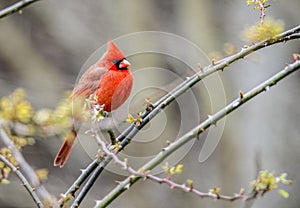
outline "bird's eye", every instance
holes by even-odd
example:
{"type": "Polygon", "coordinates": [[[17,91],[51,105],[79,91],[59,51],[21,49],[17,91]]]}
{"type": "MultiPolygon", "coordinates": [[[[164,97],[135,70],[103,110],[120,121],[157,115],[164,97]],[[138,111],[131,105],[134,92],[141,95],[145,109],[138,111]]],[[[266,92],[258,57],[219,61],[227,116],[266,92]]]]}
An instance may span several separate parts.
{"type": "Polygon", "coordinates": [[[117,69],[120,70],[124,70],[129,69],[126,67],[130,66],[130,63],[125,59],[127,58],[123,58],[119,60],[112,60],[112,62],[117,69]]]}

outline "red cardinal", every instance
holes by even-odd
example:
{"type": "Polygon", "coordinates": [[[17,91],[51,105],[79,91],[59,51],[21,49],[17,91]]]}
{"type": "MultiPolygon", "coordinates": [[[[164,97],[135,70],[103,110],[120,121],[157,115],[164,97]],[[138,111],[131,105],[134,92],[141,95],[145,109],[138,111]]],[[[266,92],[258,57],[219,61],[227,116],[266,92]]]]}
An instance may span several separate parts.
{"type": "MultiPolygon", "coordinates": [[[[130,94],[132,88],[133,80],[132,74],[128,68],[130,64],[126,59],[124,55],[121,51],[112,41],[108,41],[108,46],[107,50],[97,63],[93,65],[83,74],[78,83],[75,87],[69,99],[83,98],[87,98],[94,93],[98,97],[97,103],[104,106],[104,111],[110,112],[116,109],[120,106],[126,101],[130,94]]],[[[69,157],[72,147],[77,136],[77,133],[73,122],[71,128],[54,160],[54,166],[58,166],[63,167],[67,161],[69,157]]]]}

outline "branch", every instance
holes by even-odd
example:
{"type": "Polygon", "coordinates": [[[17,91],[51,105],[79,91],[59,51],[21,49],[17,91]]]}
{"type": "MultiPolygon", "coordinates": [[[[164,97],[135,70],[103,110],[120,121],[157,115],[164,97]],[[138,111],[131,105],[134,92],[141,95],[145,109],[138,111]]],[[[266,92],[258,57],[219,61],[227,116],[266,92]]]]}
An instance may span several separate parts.
{"type": "Polygon", "coordinates": [[[65,205],[70,199],[75,197],[75,194],[76,192],[81,186],[91,173],[95,170],[99,163],[97,158],[86,168],[81,170],[81,174],[80,175],[77,179],[66,192],[66,193],[61,195],[61,199],[58,202],[60,206],[60,207],[64,207],[65,205]]]}
{"type": "MultiPolygon", "coordinates": [[[[115,153],[112,152],[107,149],[107,146],[103,140],[102,140],[97,132],[93,130],[93,135],[95,138],[101,149],[105,154],[110,156],[112,158],[113,162],[117,164],[123,169],[127,171],[134,176],[138,176],[144,179],[149,179],[160,184],[164,183],[165,184],[170,185],[168,186],[172,189],[179,189],[185,192],[195,193],[194,194],[201,198],[205,198],[220,199],[226,201],[233,201],[238,200],[249,201],[259,197],[263,195],[266,192],[271,190],[267,189],[259,190],[254,190],[248,195],[244,194],[244,189],[241,189],[238,194],[234,194],[233,196],[223,195],[218,193],[214,193],[208,192],[209,193],[202,192],[198,190],[193,187],[193,183],[192,181],[188,182],[188,186],[185,184],[180,184],[173,181],[172,181],[170,177],[162,178],[153,175],[148,172],[150,171],[137,171],[130,166],[129,166],[127,158],[123,160],[125,161],[120,160],[115,153]]],[[[97,203],[101,203],[98,200],[97,203]]]]}
{"type": "Polygon", "coordinates": [[[16,167],[11,163],[2,155],[0,153],[0,160],[6,164],[17,176],[20,180],[21,180],[22,184],[28,192],[34,201],[37,206],[38,207],[42,208],[44,207],[41,201],[38,196],[37,197],[36,190],[33,188],[32,188],[25,176],[21,173],[17,167],[16,167]]]}
{"type": "Polygon", "coordinates": [[[19,11],[23,11],[21,9],[26,7],[27,6],[28,6],[33,3],[38,1],[40,0],[23,0],[21,1],[20,1],[0,11],[0,18],[2,18],[9,15],[19,11]]]}
{"type": "Polygon", "coordinates": [[[111,157],[107,157],[107,159],[102,161],[96,167],[93,173],[82,189],[78,195],[75,199],[71,207],[71,208],[75,208],[79,207],[80,204],[86,195],[93,185],[100,174],[104,169],[106,166],[112,159],[111,157]]]}
{"type": "Polygon", "coordinates": [[[113,162],[117,164],[125,170],[129,172],[131,174],[135,176],[140,176],[141,178],[148,179],[161,184],[164,183],[170,186],[171,189],[179,189],[185,192],[190,192],[202,198],[206,198],[221,199],[227,201],[234,201],[240,199],[244,201],[248,201],[253,199],[260,195],[259,193],[254,191],[249,195],[245,195],[241,190],[239,194],[235,194],[232,196],[228,196],[219,194],[209,193],[202,192],[194,188],[192,184],[191,183],[188,187],[186,184],[179,184],[173,181],[169,178],[161,178],[153,175],[148,172],[140,172],[135,170],[130,166],[129,165],[127,160],[126,159],[123,161],[118,158],[117,155],[108,150],[105,143],[99,136],[96,130],[95,132],[94,130],[93,135],[98,143],[105,154],[111,156],[113,162]]]}
{"type": "Polygon", "coordinates": [[[39,180],[35,172],[32,168],[27,162],[24,158],[20,151],[18,150],[5,131],[2,125],[0,123],[0,138],[3,142],[12,152],[12,153],[16,160],[20,168],[24,173],[24,174],[29,181],[33,188],[36,190],[37,194],[41,196],[43,200],[49,202],[53,205],[55,205],[55,201],[56,201],[53,197],[46,189],[43,185],[41,185],[39,180]]]}
{"type": "Polygon", "coordinates": [[[300,38],[300,25],[299,25],[289,30],[277,35],[273,38],[262,41],[251,46],[247,46],[246,48],[242,48],[239,52],[233,55],[223,59],[217,62],[213,65],[210,65],[202,69],[197,73],[187,79],[158,101],[153,105],[153,110],[149,112],[150,111],[145,111],[141,116],[143,120],[139,125],[131,124],[121,135],[117,137],[117,141],[122,142],[120,146],[125,147],[130,141],[138,132],[144,126],[154,117],[173,101],[187,90],[206,77],[210,75],[219,71],[222,71],[231,64],[260,49],[278,43],[300,38]]]}
{"type": "MultiPolygon", "coordinates": [[[[133,123],[117,137],[117,142],[120,142],[121,148],[118,150],[120,151],[124,148],[139,131],[141,129],[153,118],[167,106],[173,101],[187,90],[206,77],[212,74],[222,70],[227,67],[232,63],[237,61],[254,52],[262,48],[278,43],[300,38],[300,25],[299,25],[291,29],[275,36],[275,37],[260,42],[242,49],[237,53],[224,59],[217,62],[213,65],[210,65],[202,69],[197,73],[190,77],[175,88],[166,95],[156,102],[153,106],[153,110],[151,111],[146,110],[141,116],[143,120],[140,125],[136,125],[133,123]]],[[[90,178],[88,183],[93,184],[104,168],[111,160],[111,157],[107,156],[102,159],[99,163],[98,167],[93,166],[93,177],[90,178]]],[[[79,201],[83,200],[80,198],[85,196],[89,189],[84,189],[84,193],[80,192],[80,197],[79,201]]],[[[89,177],[85,176],[84,181],[89,177]]],[[[81,173],[80,177],[83,175],[81,173]]],[[[95,161],[91,162],[94,163],[95,161]]]]}
{"type": "MultiPolygon", "coordinates": [[[[162,162],[166,158],[180,147],[182,146],[192,139],[196,137],[211,126],[216,124],[217,122],[228,114],[235,110],[245,103],[259,94],[265,91],[267,91],[279,81],[300,68],[300,61],[298,60],[293,63],[287,66],[281,71],[270,78],[256,87],[244,94],[241,93],[239,98],[238,98],[212,116],[208,116],[208,118],[203,122],[187,133],[164,149],[155,157],[142,167],[138,170],[141,171],[146,172],[152,169],[162,162]]],[[[124,181],[120,182],[118,186],[114,189],[100,201],[99,200],[95,207],[104,207],[109,204],[123,192],[126,190],[141,178],[141,176],[133,175],[127,177],[124,181]]]]}

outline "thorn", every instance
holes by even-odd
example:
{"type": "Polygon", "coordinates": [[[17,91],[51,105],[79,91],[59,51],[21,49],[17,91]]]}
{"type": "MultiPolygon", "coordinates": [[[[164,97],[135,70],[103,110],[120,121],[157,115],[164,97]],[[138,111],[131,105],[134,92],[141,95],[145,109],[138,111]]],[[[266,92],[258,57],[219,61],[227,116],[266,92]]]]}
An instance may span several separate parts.
{"type": "Polygon", "coordinates": [[[200,138],[200,134],[204,131],[204,128],[200,128],[199,130],[198,128],[197,136],[197,140],[201,139],[200,138]]]}
{"type": "Polygon", "coordinates": [[[243,99],[244,97],[244,95],[242,91],[240,89],[239,95],[240,99],[243,99]]]}
{"type": "Polygon", "coordinates": [[[128,190],[129,190],[130,186],[129,182],[124,188],[128,190]]]}
{"type": "Polygon", "coordinates": [[[95,200],[96,204],[95,207],[98,207],[102,202],[102,200],[95,200]]]}
{"type": "Polygon", "coordinates": [[[212,66],[215,66],[216,62],[215,58],[212,58],[211,63],[212,66]]]}
{"type": "Polygon", "coordinates": [[[165,108],[167,105],[166,101],[165,103],[164,101],[161,105],[161,108],[165,108]]]}
{"type": "MultiPolygon", "coordinates": [[[[69,195],[72,197],[70,198],[75,198],[75,191],[71,192],[69,195]]],[[[75,186],[77,190],[78,189],[81,188],[77,185],[75,186]]]]}
{"type": "MultiPolygon", "coordinates": [[[[211,120],[213,117],[210,115],[208,115],[208,119],[211,120]]],[[[218,121],[215,121],[210,123],[213,124],[215,126],[216,126],[216,122],[218,121]]]]}
{"type": "Polygon", "coordinates": [[[168,147],[171,143],[168,139],[166,142],[166,143],[168,147]]]}
{"type": "Polygon", "coordinates": [[[265,89],[266,92],[270,90],[270,86],[266,86],[265,89]]]}
{"type": "Polygon", "coordinates": [[[154,107],[150,99],[151,98],[147,98],[145,99],[146,105],[146,111],[151,111],[155,108],[154,107]]]}
{"type": "Polygon", "coordinates": [[[293,58],[293,59],[295,62],[299,60],[300,56],[299,54],[294,53],[292,54],[293,58]]]}
{"type": "Polygon", "coordinates": [[[245,190],[243,189],[245,188],[241,188],[240,193],[239,191],[239,195],[244,195],[245,190]]]}
{"type": "Polygon", "coordinates": [[[66,195],[62,193],[60,193],[58,199],[65,199],[66,197],[66,195]]]}
{"type": "Polygon", "coordinates": [[[200,64],[199,62],[197,65],[197,67],[199,70],[199,71],[203,72],[204,71],[203,68],[200,64]]]}

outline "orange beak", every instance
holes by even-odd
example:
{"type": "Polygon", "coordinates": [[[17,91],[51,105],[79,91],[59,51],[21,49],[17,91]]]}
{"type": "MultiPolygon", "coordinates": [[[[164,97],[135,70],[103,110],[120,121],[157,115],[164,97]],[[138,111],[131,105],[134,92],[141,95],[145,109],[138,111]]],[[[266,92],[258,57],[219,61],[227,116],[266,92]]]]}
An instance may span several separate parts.
{"type": "Polygon", "coordinates": [[[129,67],[131,65],[130,62],[125,59],[121,61],[119,65],[120,70],[121,69],[129,67]]]}

